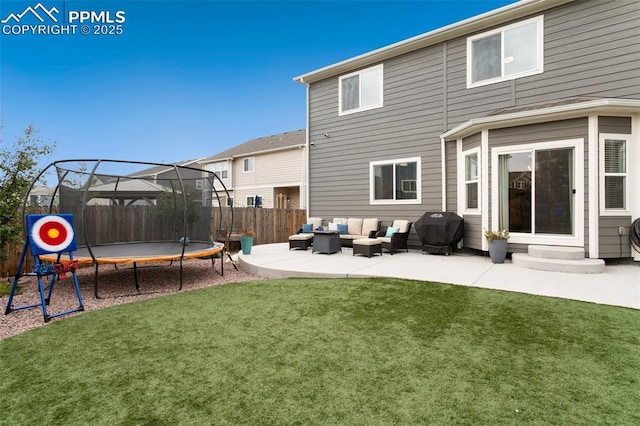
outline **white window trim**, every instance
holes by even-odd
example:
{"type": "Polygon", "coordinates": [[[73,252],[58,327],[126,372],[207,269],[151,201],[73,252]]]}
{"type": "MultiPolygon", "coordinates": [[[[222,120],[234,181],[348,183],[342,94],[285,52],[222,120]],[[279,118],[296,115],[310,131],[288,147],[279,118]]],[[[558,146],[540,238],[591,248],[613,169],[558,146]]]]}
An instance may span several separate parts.
{"type": "MultiPolygon", "coordinates": [[[[408,158],[387,160],[377,161],[369,163],[370,178],[370,205],[388,205],[411,204],[421,204],[421,196],[422,192],[421,185],[422,180],[421,177],[422,173],[421,166],[421,157],[411,157],[413,158],[408,158]],[[375,178],[374,167],[380,165],[385,165],[403,163],[410,163],[415,161],[416,165],[416,199],[410,200],[375,200],[375,178]]],[[[394,181],[395,179],[395,172],[394,174],[394,181]]],[[[395,181],[394,183],[394,189],[395,187],[395,181]]]]}
{"type": "Polygon", "coordinates": [[[599,192],[600,198],[599,203],[601,216],[625,216],[631,214],[630,206],[631,202],[630,197],[630,176],[633,176],[631,169],[632,163],[628,160],[632,157],[630,156],[631,146],[631,135],[627,134],[621,134],[601,133],[599,136],[599,192]],[[626,141],[626,162],[625,197],[626,205],[624,209],[606,209],[605,204],[605,199],[606,195],[605,190],[605,154],[604,150],[605,146],[605,139],[617,139],[626,141]]]}
{"type": "Polygon", "coordinates": [[[561,245],[583,247],[584,241],[584,139],[561,140],[547,142],[497,147],[491,149],[491,180],[492,184],[491,191],[491,229],[499,229],[499,174],[498,159],[500,155],[510,153],[527,152],[533,150],[542,150],[560,148],[574,148],[574,187],[576,191],[574,201],[575,205],[574,220],[574,235],[569,236],[563,235],[534,235],[526,233],[510,233],[509,243],[522,244],[532,244],[561,245]]]}
{"type": "Polygon", "coordinates": [[[253,173],[255,170],[255,157],[246,157],[242,159],[243,165],[243,173],[253,173]],[[246,160],[251,160],[251,166],[252,166],[251,170],[246,170],[245,167],[245,161],[248,161],[246,160]]]}
{"type": "Polygon", "coordinates": [[[195,189],[198,190],[202,190],[203,188],[203,181],[201,179],[197,179],[196,181],[195,179],[195,189]]]}
{"type": "Polygon", "coordinates": [[[476,147],[462,152],[458,158],[458,194],[460,194],[460,211],[466,215],[481,215],[482,197],[482,159],[480,147],[476,147]],[[467,196],[466,192],[467,188],[466,184],[470,182],[466,182],[466,156],[477,154],[478,168],[478,174],[477,178],[478,190],[478,207],[473,209],[468,209],[466,205],[467,196]]]}
{"type": "MultiPolygon", "coordinates": [[[[377,65],[344,75],[340,76],[338,80],[338,90],[339,94],[338,101],[338,116],[346,115],[378,108],[382,107],[384,103],[384,94],[383,87],[384,75],[384,71],[383,64],[379,64],[377,65]],[[372,70],[377,68],[381,69],[380,70],[380,77],[378,84],[379,84],[380,100],[379,104],[377,104],[365,107],[360,106],[360,107],[352,109],[345,111],[342,110],[342,80],[353,76],[362,74],[364,72],[372,70]]],[[[361,100],[361,94],[360,96],[360,102],[361,100]]],[[[361,88],[361,84],[359,87],[361,88]]]]}
{"type": "Polygon", "coordinates": [[[492,84],[499,82],[512,80],[528,76],[539,74],[544,72],[544,15],[539,16],[503,27],[469,37],[467,39],[467,88],[472,88],[492,84]],[[537,21],[537,59],[538,69],[527,71],[507,76],[504,75],[504,62],[502,65],[502,76],[474,82],[472,80],[472,45],[473,41],[499,33],[503,33],[508,30],[534,22],[537,21]]]}
{"type": "Polygon", "coordinates": [[[228,179],[229,162],[225,161],[220,161],[218,162],[210,163],[205,166],[205,170],[206,170],[216,175],[220,180],[228,179]],[[227,176],[225,178],[223,175],[224,172],[227,172],[227,176]]]}

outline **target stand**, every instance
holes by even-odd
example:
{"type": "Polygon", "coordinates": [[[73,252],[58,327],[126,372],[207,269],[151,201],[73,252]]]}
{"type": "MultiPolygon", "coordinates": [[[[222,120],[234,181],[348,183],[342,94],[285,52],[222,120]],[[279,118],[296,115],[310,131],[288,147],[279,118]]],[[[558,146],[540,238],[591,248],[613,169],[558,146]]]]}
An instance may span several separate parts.
{"type": "Polygon", "coordinates": [[[73,223],[73,214],[48,214],[46,215],[26,215],[27,240],[25,242],[13,282],[5,313],[7,315],[12,312],[41,306],[45,323],[54,318],[76,312],[84,310],[83,302],[76,273],[78,262],[73,259],[72,251],[78,250],[73,223]],[[47,308],[50,303],[52,295],[56,283],[66,272],[71,274],[78,301],[78,307],[54,314],[49,314],[47,308]],[[19,279],[24,276],[35,276],[37,280],[40,302],[28,305],[14,307],[13,302],[19,279]],[[34,268],[33,272],[22,273],[28,251],[34,258],[34,268]],[[56,260],[53,264],[42,263],[39,255],[57,254],[56,260]],[[51,276],[46,294],[43,282],[43,277],[51,276]],[[62,253],[68,253],[65,262],[61,262],[62,253]]]}

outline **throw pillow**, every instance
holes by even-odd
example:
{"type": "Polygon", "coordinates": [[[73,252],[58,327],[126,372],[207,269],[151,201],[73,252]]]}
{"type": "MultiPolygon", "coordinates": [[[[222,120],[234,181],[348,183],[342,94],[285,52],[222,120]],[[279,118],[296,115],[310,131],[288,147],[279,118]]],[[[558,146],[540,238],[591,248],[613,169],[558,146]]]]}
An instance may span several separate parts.
{"type": "Polygon", "coordinates": [[[393,233],[399,232],[399,227],[388,227],[386,233],[385,237],[387,238],[391,238],[393,233]]]}
{"type": "Polygon", "coordinates": [[[348,229],[346,224],[338,224],[337,227],[338,232],[341,234],[347,234],[347,229],[348,229]]]}
{"type": "Polygon", "coordinates": [[[311,223],[306,223],[302,225],[302,232],[306,233],[310,233],[313,232],[313,224],[311,223]]]}
{"type": "Polygon", "coordinates": [[[331,231],[338,231],[338,223],[330,222],[328,225],[328,230],[331,231]]]}

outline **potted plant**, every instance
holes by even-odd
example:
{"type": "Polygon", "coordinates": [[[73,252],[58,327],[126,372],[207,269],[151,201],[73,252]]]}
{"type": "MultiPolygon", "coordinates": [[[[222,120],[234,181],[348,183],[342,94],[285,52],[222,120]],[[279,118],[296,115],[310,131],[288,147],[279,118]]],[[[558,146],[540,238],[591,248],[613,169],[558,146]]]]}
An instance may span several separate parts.
{"type": "Polygon", "coordinates": [[[507,247],[509,236],[509,232],[505,229],[496,231],[490,230],[484,231],[484,235],[488,243],[490,257],[493,263],[504,263],[506,257],[507,251],[507,247]]]}
{"type": "Polygon", "coordinates": [[[244,229],[240,233],[240,241],[242,253],[247,255],[251,254],[251,250],[253,243],[253,241],[255,234],[252,230],[244,229]]]}

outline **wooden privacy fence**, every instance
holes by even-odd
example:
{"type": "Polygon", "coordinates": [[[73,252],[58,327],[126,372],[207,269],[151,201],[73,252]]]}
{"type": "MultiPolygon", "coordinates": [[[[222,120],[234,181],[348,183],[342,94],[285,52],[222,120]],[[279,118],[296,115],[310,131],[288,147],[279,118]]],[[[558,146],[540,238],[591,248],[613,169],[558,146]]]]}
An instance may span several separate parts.
{"type": "MultiPolygon", "coordinates": [[[[245,229],[255,231],[254,244],[268,244],[288,241],[288,236],[295,233],[306,220],[306,210],[292,209],[245,208],[213,208],[202,208],[198,215],[190,218],[187,229],[187,235],[193,239],[207,239],[211,235],[217,235],[218,231],[229,231],[230,217],[233,210],[233,232],[238,232],[245,229]],[[220,227],[220,215],[222,215],[222,224],[220,227]]],[[[91,244],[114,242],[167,239],[167,236],[178,238],[183,234],[182,224],[169,221],[150,206],[129,206],[125,208],[106,206],[88,206],[86,212],[88,224],[93,224],[91,231],[87,233],[91,244]]],[[[23,244],[8,244],[3,250],[6,255],[5,259],[0,260],[0,276],[5,277],[13,276],[16,271],[23,244]]],[[[78,218],[81,213],[79,209],[74,215],[78,245],[84,245],[84,230],[78,218]]],[[[31,271],[33,266],[31,257],[28,257],[24,271],[31,271]]]]}

